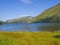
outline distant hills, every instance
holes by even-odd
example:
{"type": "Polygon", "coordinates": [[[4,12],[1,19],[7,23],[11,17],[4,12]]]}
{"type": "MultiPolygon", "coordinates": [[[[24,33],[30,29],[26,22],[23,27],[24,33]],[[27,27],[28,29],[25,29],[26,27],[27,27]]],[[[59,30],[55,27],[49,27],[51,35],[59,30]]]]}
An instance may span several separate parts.
{"type": "Polygon", "coordinates": [[[6,21],[6,23],[30,23],[29,20],[30,22],[33,17],[29,16],[25,16],[25,17],[18,18],[9,20],[6,21]]]}
{"type": "Polygon", "coordinates": [[[54,22],[52,23],[59,22],[60,22],[60,3],[46,10],[41,14],[40,14],[31,20],[31,23],[37,23],[41,22],[46,23],[50,23],[54,22]]]}
{"type": "Polygon", "coordinates": [[[20,17],[22,18],[17,18],[9,20],[5,21],[7,22],[0,21],[0,24],[2,24],[6,23],[4,24],[9,23],[41,23],[39,22],[46,23],[51,23],[60,22],[60,3],[46,10],[41,14],[39,14],[39,15],[35,17],[30,16],[20,17]]]}

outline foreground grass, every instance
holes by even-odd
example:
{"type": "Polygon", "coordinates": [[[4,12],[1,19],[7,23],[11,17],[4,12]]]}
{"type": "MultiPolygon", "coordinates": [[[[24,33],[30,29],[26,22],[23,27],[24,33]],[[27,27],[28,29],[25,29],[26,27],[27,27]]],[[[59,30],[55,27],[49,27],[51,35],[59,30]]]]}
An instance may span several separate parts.
{"type": "Polygon", "coordinates": [[[0,45],[60,45],[60,38],[54,38],[55,35],[60,35],[60,32],[0,32],[0,45]]]}

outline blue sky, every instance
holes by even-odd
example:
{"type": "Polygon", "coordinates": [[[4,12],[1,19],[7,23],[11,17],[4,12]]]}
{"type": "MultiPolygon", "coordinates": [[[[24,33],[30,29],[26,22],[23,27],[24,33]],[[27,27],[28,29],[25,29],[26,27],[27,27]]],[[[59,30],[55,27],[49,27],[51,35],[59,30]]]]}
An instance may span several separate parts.
{"type": "Polygon", "coordinates": [[[0,0],[0,20],[3,20],[4,21],[9,19],[18,18],[25,16],[36,16],[41,13],[45,10],[59,3],[60,1],[58,0],[0,0]]]}

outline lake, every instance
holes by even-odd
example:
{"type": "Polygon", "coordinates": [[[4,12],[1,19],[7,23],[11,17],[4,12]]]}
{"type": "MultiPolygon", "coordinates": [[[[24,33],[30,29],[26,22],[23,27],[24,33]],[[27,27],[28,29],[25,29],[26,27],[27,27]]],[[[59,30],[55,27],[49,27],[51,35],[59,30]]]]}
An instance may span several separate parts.
{"type": "Polygon", "coordinates": [[[6,32],[11,31],[20,31],[27,32],[27,31],[31,32],[42,31],[46,31],[51,30],[52,31],[56,30],[60,30],[60,23],[38,23],[26,24],[14,23],[12,24],[8,24],[0,25],[0,31],[8,31],[6,32]]]}

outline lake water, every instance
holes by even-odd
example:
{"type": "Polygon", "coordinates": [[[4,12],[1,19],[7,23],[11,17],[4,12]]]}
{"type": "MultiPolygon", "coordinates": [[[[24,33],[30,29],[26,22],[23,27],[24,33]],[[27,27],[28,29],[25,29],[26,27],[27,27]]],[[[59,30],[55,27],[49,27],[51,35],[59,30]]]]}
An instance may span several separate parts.
{"type": "Polygon", "coordinates": [[[0,31],[22,31],[27,32],[25,31],[33,32],[38,31],[42,31],[55,30],[60,30],[60,23],[38,23],[26,24],[15,23],[13,24],[8,24],[0,25],[0,31]]]}

